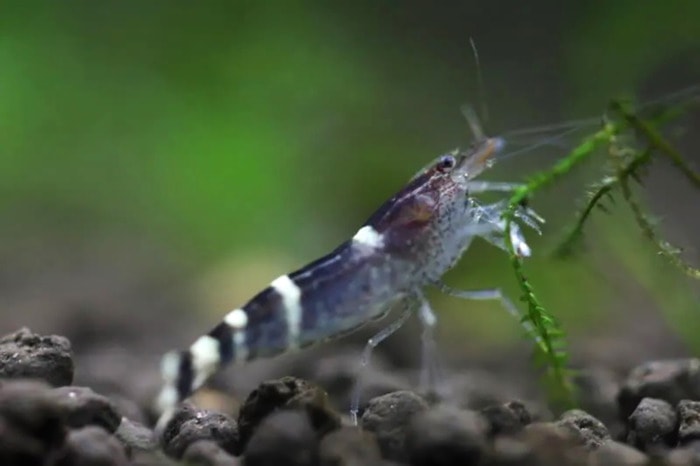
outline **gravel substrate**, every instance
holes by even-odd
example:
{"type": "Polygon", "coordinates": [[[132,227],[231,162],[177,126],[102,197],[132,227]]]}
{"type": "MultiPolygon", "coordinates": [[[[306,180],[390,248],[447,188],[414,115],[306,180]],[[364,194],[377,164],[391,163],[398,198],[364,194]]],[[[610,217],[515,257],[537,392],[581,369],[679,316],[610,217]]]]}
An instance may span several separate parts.
{"type": "MultiPolygon", "coordinates": [[[[135,400],[116,393],[105,396],[87,387],[73,386],[74,364],[69,340],[61,336],[39,336],[25,328],[0,339],[0,465],[85,466],[188,464],[192,465],[303,466],[477,465],[490,466],[565,465],[700,465],[700,359],[684,359],[648,362],[631,370],[626,379],[612,389],[608,378],[599,384],[590,378],[581,378],[579,388],[587,390],[582,409],[567,411],[555,417],[538,401],[505,399],[483,403],[485,397],[465,388],[449,400],[436,401],[420,396],[402,381],[410,378],[399,370],[372,368],[364,379],[372,398],[364,398],[360,426],[352,426],[339,400],[346,400],[352,381],[348,354],[340,352],[303,371],[310,380],[290,376],[264,381],[243,400],[235,400],[223,391],[208,389],[180,408],[158,436],[153,429],[154,419],[144,394],[135,400]],[[223,406],[221,410],[206,410],[201,406],[223,406]]],[[[463,374],[455,376],[454,387],[462,387],[463,374]]]]}

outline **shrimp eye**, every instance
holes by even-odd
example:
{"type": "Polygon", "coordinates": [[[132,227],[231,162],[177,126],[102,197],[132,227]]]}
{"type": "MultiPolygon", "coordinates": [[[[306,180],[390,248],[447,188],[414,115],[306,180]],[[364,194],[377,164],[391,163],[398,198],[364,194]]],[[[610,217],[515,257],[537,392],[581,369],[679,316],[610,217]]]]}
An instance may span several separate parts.
{"type": "Polygon", "coordinates": [[[456,164],[455,156],[449,155],[444,155],[438,160],[437,165],[437,169],[442,172],[450,171],[456,164]]]}

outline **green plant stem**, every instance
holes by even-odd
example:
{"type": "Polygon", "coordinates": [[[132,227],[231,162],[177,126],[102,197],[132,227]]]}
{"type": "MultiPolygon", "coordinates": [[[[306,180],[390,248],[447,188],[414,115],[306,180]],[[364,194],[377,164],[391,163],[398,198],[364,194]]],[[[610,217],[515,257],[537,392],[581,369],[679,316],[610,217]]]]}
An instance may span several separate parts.
{"type": "MultiPolygon", "coordinates": [[[[645,153],[645,157],[635,157],[632,162],[624,168],[617,170],[617,175],[613,177],[607,177],[595,188],[584,208],[579,215],[576,222],[557,247],[554,254],[561,257],[571,251],[575,241],[583,234],[583,227],[595,206],[601,206],[600,202],[602,198],[620,184],[620,180],[629,176],[637,176],[639,169],[651,161],[651,153],[645,153]]],[[[680,155],[661,136],[651,125],[643,121],[624,106],[621,102],[613,101],[610,106],[616,113],[620,114],[628,125],[636,129],[646,136],[651,146],[667,154],[678,168],[695,184],[700,182],[700,176],[687,166],[680,155]]],[[[685,104],[666,109],[653,120],[653,124],[662,124],[682,114],[685,109],[689,104],[685,104]]],[[[617,132],[611,132],[606,143],[614,144],[616,133],[620,132],[625,128],[619,127],[617,132]]]]}
{"type": "Polygon", "coordinates": [[[533,178],[524,186],[515,191],[503,216],[505,223],[505,241],[516,278],[522,293],[522,299],[527,303],[528,311],[525,318],[531,322],[538,335],[538,346],[548,361],[551,375],[560,399],[569,407],[575,405],[573,389],[566,365],[567,354],[563,346],[563,333],[554,317],[548,313],[537,298],[531,285],[525,276],[521,259],[516,253],[511,237],[511,226],[517,208],[532,192],[539,190],[552,183],[558,178],[568,173],[575,167],[621,131],[625,124],[607,124],[598,132],[586,139],[567,156],[555,165],[551,170],[539,174],[533,178]]]}
{"type": "MultiPolygon", "coordinates": [[[[562,244],[569,245],[579,236],[594,207],[599,205],[602,198],[618,186],[622,189],[625,199],[632,209],[638,224],[645,233],[659,248],[660,252],[689,275],[700,278],[700,271],[689,266],[680,259],[678,252],[667,243],[660,240],[640,207],[633,199],[627,182],[630,177],[639,178],[638,170],[650,162],[653,149],[660,151],[670,158],[674,164],[696,187],[700,187],[700,176],[689,167],[675,149],[663,139],[656,129],[625,109],[620,102],[612,102],[611,107],[623,116],[622,121],[607,124],[600,130],[585,140],[549,170],[538,174],[522,187],[514,192],[502,216],[505,223],[505,242],[516,278],[522,293],[522,300],[527,303],[528,311],[523,320],[529,321],[533,326],[538,347],[547,360],[554,384],[568,405],[574,404],[574,395],[570,377],[571,373],[566,364],[567,357],[562,330],[553,315],[549,314],[540,302],[524,273],[522,260],[516,252],[511,236],[511,229],[517,208],[535,192],[544,188],[568,173],[603,145],[614,147],[617,135],[631,127],[641,132],[648,141],[649,148],[643,152],[629,151],[633,158],[630,162],[617,168],[615,177],[605,178],[591,196],[570,233],[562,244]]],[[[682,105],[663,112],[652,120],[652,124],[660,124],[682,113],[682,105]]],[[[628,152],[623,147],[620,156],[628,152]]]]}
{"type": "MultiPolygon", "coordinates": [[[[700,280],[700,269],[694,267],[681,259],[679,249],[674,247],[668,242],[662,239],[657,233],[652,223],[639,204],[633,197],[631,189],[628,182],[630,176],[636,169],[645,164],[651,159],[652,152],[654,148],[658,148],[658,144],[649,147],[625,167],[621,169],[615,179],[620,186],[624,198],[630,208],[639,227],[647,238],[654,243],[660,254],[674,266],[690,277],[696,279],[700,280]]],[[[665,140],[661,139],[659,141],[666,145],[668,144],[665,140]]]]}
{"type": "Polygon", "coordinates": [[[612,106],[614,110],[620,113],[631,126],[639,131],[643,134],[650,145],[669,158],[674,165],[696,188],[700,188],[700,175],[696,172],[684,161],[682,157],[661,135],[652,125],[642,120],[633,113],[629,111],[619,102],[613,102],[612,106]]]}

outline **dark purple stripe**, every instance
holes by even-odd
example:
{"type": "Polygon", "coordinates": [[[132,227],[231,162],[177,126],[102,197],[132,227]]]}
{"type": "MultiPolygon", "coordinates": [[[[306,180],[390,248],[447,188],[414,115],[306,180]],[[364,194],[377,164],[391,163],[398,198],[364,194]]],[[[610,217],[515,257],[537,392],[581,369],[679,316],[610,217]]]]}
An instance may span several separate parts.
{"type": "Polygon", "coordinates": [[[340,272],[350,265],[348,261],[352,256],[352,249],[351,242],[346,242],[334,251],[290,275],[296,285],[302,289],[301,303],[302,307],[301,340],[305,342],[304,333],[317,329],[326,312],[333,312],[335,305],[340,304],[337,299],[339,290],[329,289],[328,284],[334,281],[340,272]]]}
{"type": "Polygon", "coordinates": [[[371,295],[372,265],[380,256],[376,255],[359,254],[350,242],[335,251],[334,257],[329,257],[315,268],[298,275],[295,282],[303,291],[301,299],[302,308],[301,345],[317,339],[322,339],[348,332],[351,328],[359,326],[365,319],[362,314],[371,295]]]}
{"type": "Polygon", "coordinates": [[[248,352],[248,359],[270,356],[282,352],[287,349],[288,333],[288,326],[285,309],[281,297],[272,287],[268,287],[257,295],[243,307],[248,317],[248,322],[245,330],[246,344],[248,352]]]}
{"type": "Polygon", "coordinates": [[[179,362],[178,375],[176,386],[179,401],[181,401],[188,397],[191,393],[194,376],[192,364],[192,357],[189,351],[186,350],[179,353],[180,358],[179,362]]]}
{"type": "Polygon", "coordinates": [[[234,358],[233,330],[229,325],[224,322],[222,322],[209,332],[209,335],[217,340],[219,344],[219,352],[222,365],[231,362],[234,358]]]}

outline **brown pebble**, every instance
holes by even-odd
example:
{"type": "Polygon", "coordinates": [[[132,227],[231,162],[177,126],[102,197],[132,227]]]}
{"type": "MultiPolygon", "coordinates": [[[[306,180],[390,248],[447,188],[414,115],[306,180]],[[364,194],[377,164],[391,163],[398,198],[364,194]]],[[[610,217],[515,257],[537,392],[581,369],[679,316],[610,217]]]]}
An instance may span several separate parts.
{"type": "Polygon", "coordinates": [[[301,411],[282,410],[271,414],[262,421],[251,437],[246,447],[243,458],[244,466],[315,466],[318,461],[318,438],[309,421],[307,414],[301,411]]]}
{"type": "Polygon", "coordinates": [[[44,380],[51,385],[57,387],[71,384],[73,379],[74,367],[70,342],[64,337],[54,335],[46,336],[37,335],[27,328],[23,328],[18,331],[0,338],[0,378],[22,379],[33,378],[44,380]]]}
{"type": "Polygon", "coordinates": [[[562,414],[559,421],[556,422],[557,425],[569,431],[572,435],[577,440],[588,449],[595,449],[610,439],[610,435],[607,429],[603,423],[594,417],[582,410],[571,410],[562,414]]]}
{"type": "Polygon", "coordinates": [[[208,440],[199,440],[189,445],[183,455],[182,460],[192,466],[240,466],[239,460],[229,454],[224,450],[215,442],[208,440]]]}
{"type": "Polygon", "coordinates": [[[96,425],[101,427],[110,432],[114,432],[118,427],[121,421],[122,416],[117,411],[115,404],[110,401],[107,397],[97,394],[92,389],[85,387],[70,386],[52,389],[51,394],[52,398],[62,411],[67,425],[72,428],[79,428],[91,425],[96,425]]]}
{"type": "Polygon", "coordinates": [[[408,457],[408,451],[406,447],[406,440],[411,418],[417,413],[427,410],[428,405],[423,398],[410,391],[397,391],[371,399],[361,418],[361,427],[374,433],[384,457],[396,461],[406,461],[408,457]]]}
{"type": "Polygon", "coordinates": [[[280,379],[263,382],[248,397],[241,407],[238,421],[240,440],[238,453],[244,449],[247,442],[263,419],[273,412],[283,409],[293,409],[304,410],[307,414],[312,426],[319,437],[340,426],[340,415],[330,407],[326,392],[315,384],[293,377],[284,377],[280,379]]]}
{"type": "Polygon", "coordinates": [[[212,440],[227,452],[233,454],[239,449],[238,442],[238,431],[235,421],[226,415],[199,410],[188,404],[184,404],[165,425],[161,438],[165,453],[172,458],[180,459],[188,447],[195,442],[201,440],[212,440]]]}
{"type": "Polygon", "coordinates": [[[488,421],[479,414],[473,411],[461,410],[457,408],[444,406],[440,406],[418,413],[412,417],[406,440],[406,446],[411,464],[416,465],[428,464],[436,466],[448,466],[456,464],[477,464],[482,458],[487,443],[488,421]]]}
{"type": "Polygon", "coordinates": [[[700,401],[681,400],[677,406],[677,410],[680,426],[679,424],[678,436],[680,444],[685,445],[691,442],[700,440],[700,401]]]}
{"type": "Polygon", "coordinates": [[[96,426],[90,426],[77,430],[71,431],[68,437],[65,449],[60,459],[56,462],[56,466],[126,466],[130,464],[125,450],[123,446],[118,440],[103,429],[96,426]]]}
{"type": "Polygon", "coordinates": [[[626,422],[641,400],[646,397],[664,400],[674,406],[683,399],[700,400],[700,359],[694,358],[667,360],[647,362],[634,368],[625,381],[617,397],[621,419],[626,422]]]}
{"type": "Polygon", "coordinates": [[[381,460],[381,453],[375,437],[367,431],[363,431],[356,427],[350,427],[348,426],[332,432],[325,436],[321,441],[319,449],[319,462],[321,466],[362,466],[376,464],[381,460]]]}
{"type": "Polygon", "coordinates": [[[52,399],[50,395],[50,387],[43,382],[31,380],[0,381],[0,465],[35,464],[42,465],[46,457],[53,455],[62,448],[66,435],[62,411],[52,399]]]}

